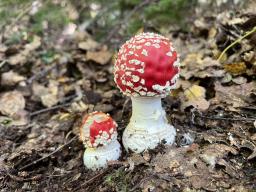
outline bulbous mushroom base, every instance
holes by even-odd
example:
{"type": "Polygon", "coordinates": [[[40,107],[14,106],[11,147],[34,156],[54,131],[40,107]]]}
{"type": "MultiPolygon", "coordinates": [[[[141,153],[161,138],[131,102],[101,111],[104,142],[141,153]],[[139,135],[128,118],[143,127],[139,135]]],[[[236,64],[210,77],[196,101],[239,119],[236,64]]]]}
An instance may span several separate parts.
{"type": "Polygon", "coordinates": [[[103,168],[107,167],[107,162],[109,161],[118,160],[121,154],[121,147],[118,141],[117,140],[112,142],[106,146],[95,148],[88,148],[85,150],[83,158],[84,164],[88,169],[97,170],[95,169],[103,168]]]}
{"type": "Polygon", "coordinates": [[[148,128],[142,129],[135,129],[137,128],[130,125],[129,123],[123,134],[123,139],[122,137],[123,144],[126,150],[128,151],[128,149],[132,150],[134,152],[139,153],[144,151],[145,150],[150,149],[154,149],[159,143],[163,142],[166,144],[173,144],[175,140],[176,132],[175,128],[171,125],[167,124],[165,126],[153,129],[146,129],[148,128]]]}

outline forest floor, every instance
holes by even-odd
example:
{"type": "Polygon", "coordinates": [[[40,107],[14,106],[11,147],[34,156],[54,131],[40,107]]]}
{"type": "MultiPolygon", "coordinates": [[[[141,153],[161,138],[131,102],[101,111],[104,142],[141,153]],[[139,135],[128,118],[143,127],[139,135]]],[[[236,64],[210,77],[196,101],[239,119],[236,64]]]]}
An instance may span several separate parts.
{"type": "MultiPolygon", "coordinates": [[[[169,96],[163,99],[163,104],[170,122],[177,130],[176,143],[172,146],[159,145],[156,149],[137,154],[127,153],[124,149],[120,161],[110,162],[108,168],[96,171],[86,170],[81,159],[85,148],[77,137],[82,115],[94,111],[102,111],[110,114],[118,123],[119,142],[131,115],[131,100],[119,92],[113,81],[113,59],[117,49],[108,44],[95,41],[92,34],[81,30],[76,30],[70,25],[60,33],[52,35],[38,35],[31,33],[23,33],[13,37],[11,29],[16,28],[17,31],[28,26],[29,18],[23,18],[7,26],[1,35],[0,54],[0,75],[1,79],[0,100],[0,192],[21,191],[142,191],[256,191],[256,50],[256,33],[251,34],[233,46],[218,60],[219,55],[226,47],[256,26],[255,2],[251,1],[247,8],[211,13],[205,10],[198,10],[189,24],[190,32],[183,32],[178,29],[166,30],[165,36],[171,39],[181,58],[181,74],[177,90],[172,91],[169,96]]],[[[128,39],[117,37],[115,42],[117,48],[128,39]]]]}

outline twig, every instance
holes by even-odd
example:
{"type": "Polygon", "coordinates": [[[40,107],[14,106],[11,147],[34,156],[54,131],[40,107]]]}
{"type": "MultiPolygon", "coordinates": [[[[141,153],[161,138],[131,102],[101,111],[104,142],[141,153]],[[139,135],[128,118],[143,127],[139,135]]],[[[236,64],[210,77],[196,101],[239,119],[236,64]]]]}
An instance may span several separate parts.
{"type": "Polygon", "coordinates": [[[245,106],[243,107],[239,107],[240,109],[251,110],[256,110],[256,107],[245,106]]]}
{"type": "Polygon", "coordinates": [[[76,191],[83,187],[85,187],[85,186],[93,181],[99,177],[105,174],[108,170],[106,170],[96,175],[90,179],[86,181],[79,186],[72,191],[76,191]]]}
{"type": "Polygon", "coordinates": [[[75,136],[67,142],[59,147],[55,150],[47,155],[32,162],[20,168],[19,171],[21,171],[31,166],[36,164],[41,161],[48,158],[49,157],[53,155],[64,148],[66,146],[70,144],[76,139],[78,138],[78,135],[75,136]]]}
{"type": "Polygon", "coordinates": [[[207,119],[215,120],[219,120],[232,121],[251,121],[249,122],[253,121],[256,121],[256,118],[232,118],[220,117],[212,116],[212,117],[201,115],[196,115],[199,117],[207,119]]]}
{"type": "Polygon", "coordinates": [[[256,32],[256,27],[255,27],[250,31],[246,32],[243,36],[239,38],[228,46],[228,47],[225,48],[217,60],[220,61],[224,54],[232,47],[236,44],[240,42],[245,38],[255,32],[256,32]]]}
{"type": "Polygon", "coordinates": [[[43,113],[53,110],[63,107],[68,106],[72,104],[72,102],[68,103],[66,103],[62,104],[47,108],[43,109],[33,112],[30,113],[30,117],[43,113]]]}

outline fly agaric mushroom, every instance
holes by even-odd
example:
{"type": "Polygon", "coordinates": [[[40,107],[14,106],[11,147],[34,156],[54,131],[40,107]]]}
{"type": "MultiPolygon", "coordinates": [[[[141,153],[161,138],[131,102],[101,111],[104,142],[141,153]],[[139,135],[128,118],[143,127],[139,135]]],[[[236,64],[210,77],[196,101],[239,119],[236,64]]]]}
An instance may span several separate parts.
{"type": "Polygon", "coordinates": [[[123,144],[126,150],[130,149],[135,152],[141,152],[147,149],[154,149],[163,139],[168,144],[172,144],[175,139],[176,131],[174,127],[168,124],[165,112],[161,104],[161,99],[169,94],[171,90],[175,88],[176,81],[179,76],[179,67],[180,65],[177,53],[168,39],[160,35],[153,33],[142,33],[132,38],[120,47],[114,67],[114,79],[118,87],[123,94],[131,97],[132,103],[132,116],[128,125],[123,134],[123,144]]]}
{"type": "Polygon", "coordinates": [[[82,121],[82,125],[80,128],[80,139],[84,144],[86,148],[83,159],[85,166],[90,169],[95,170],[101,168],[106,167],[108,161],[116,160],[120,157],[121,151],[119,142],[117,140],[117,134],[116,127],[117,129],[117,124],[109,115],[102,112],[94,112],[85,116],[82,121]]]}

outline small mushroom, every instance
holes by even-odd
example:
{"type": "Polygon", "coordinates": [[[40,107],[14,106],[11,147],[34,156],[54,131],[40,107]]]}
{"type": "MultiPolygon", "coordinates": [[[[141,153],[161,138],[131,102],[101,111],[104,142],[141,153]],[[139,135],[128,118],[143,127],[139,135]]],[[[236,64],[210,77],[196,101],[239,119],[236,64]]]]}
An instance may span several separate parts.
{"type": "Polygon", "coordinates": [[[161,99],[169,94],[171,90],[175,88],[176,82],[179,76],[179,67],[180,65],[177,53],[168,39],[160,35],[153,33],[142,33],[132,38],[122,45],[118,53],[114,68],[114,79],[117,86],[123,94],[131,97],[132,103],[132,116],[128,125],[123,134],[122,138],[124,147],[133,151],[139,153],[147,149],[154,149],[161,141],[165,141],[168,145],[174,143],[175,139],[176,131],[174,127],[168,123],[165,112],[161,104],[161,99]]]}
{"type": "Polygon", "coordinates": [[[107,167],[107,162],[110,161],[117,160],[120,156],[121,152],[121,148],[119,143],[117,140],[117,134],[116,127],[117,129],[117,124],[109,115],[102,112],[94,112],[85,116],[82,121],[82,125],[80,128],[80,139],[84,144],[86,148],[83,158],[84,163],[87,168],[94,170],[101,168],[107,167]]]}

